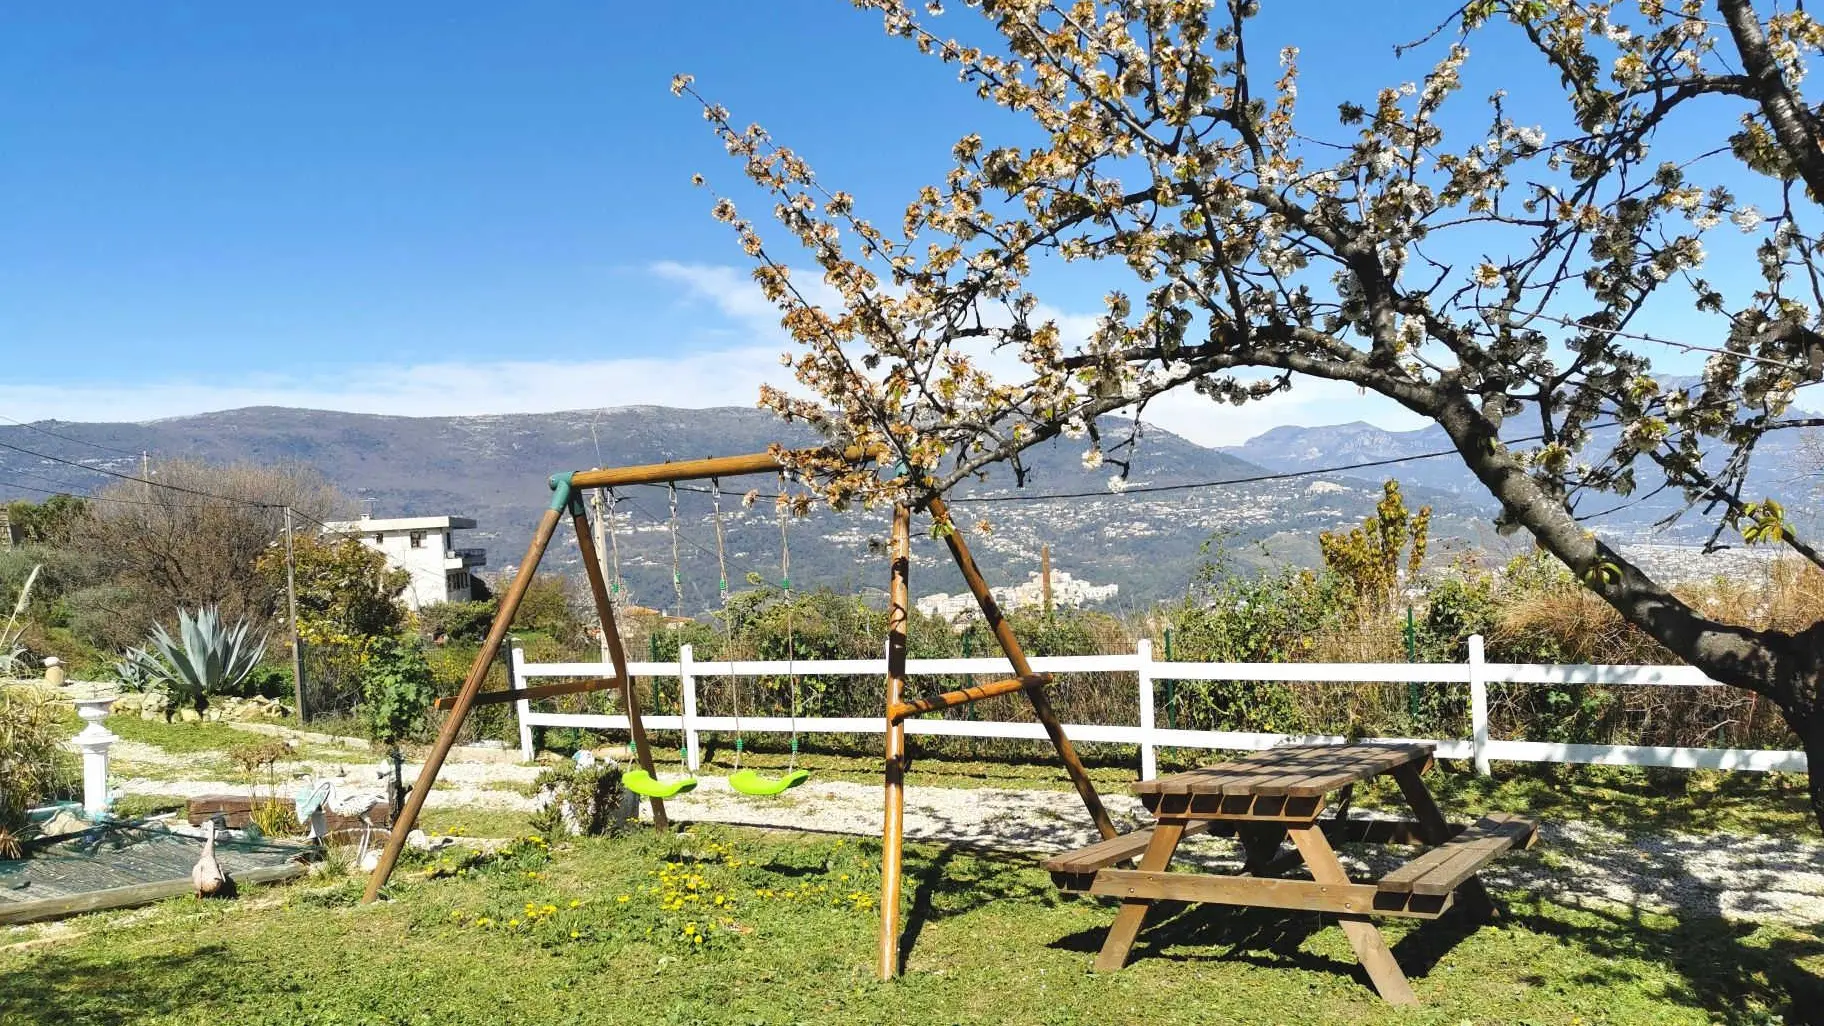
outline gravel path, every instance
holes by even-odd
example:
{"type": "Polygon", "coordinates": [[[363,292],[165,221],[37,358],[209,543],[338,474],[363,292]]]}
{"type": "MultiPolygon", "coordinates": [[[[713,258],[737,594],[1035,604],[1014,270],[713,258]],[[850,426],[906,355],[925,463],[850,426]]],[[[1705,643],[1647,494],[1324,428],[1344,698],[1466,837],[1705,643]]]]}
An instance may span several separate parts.
{"type": "MultiPolygon", "coordinates": [[[[1816,926],[1824,922],[1824,844],[1765,835],[1671,833],[1637,838],[1591,822],[1547,822],[1534,851],[1497,860],[1483,875],[1496,887],[1526,890],[1564,905],[1619,906],[1680,914],[1816,926]]],[[[1074,792],[907,786],[905,807],[907,836],[914,839],[1024,852],[1059,852],[1091,843],[1096,836],[1074,792]]],[[[702,777],[696,790],[666,803],[674,819],[861,835],[878,835],[882,821],[880,785],[815,780],[775,798],[753,798],[732,791],[722,777],[702,777]]],[[[530,783],[539,767],[453,761],[445,765],[427,805],[530,812],[534,802],[522,793],[488,785],[530,783]]],[[[184,796],[242,791],[245,785],[221,781],[127,780],[121,791],[184,796]]],[[[1212,868],[1233,869],[1241,864],[1234,842],[1205,836],[1185,841],[1185,857],[1212,868]]],[[[1382,872],[1403,858],[1397,850],[1352,845],[1341,853],[1344,864],[1354,871],[1382,872]]],[[[1135,825],[1147,820],[1142,806],[1130,795],[1110,793],[1103,798],[1118,824],[1135,825]]],[[[373,762],[339,766],[352,789],[373,778],[373,762]]]]}

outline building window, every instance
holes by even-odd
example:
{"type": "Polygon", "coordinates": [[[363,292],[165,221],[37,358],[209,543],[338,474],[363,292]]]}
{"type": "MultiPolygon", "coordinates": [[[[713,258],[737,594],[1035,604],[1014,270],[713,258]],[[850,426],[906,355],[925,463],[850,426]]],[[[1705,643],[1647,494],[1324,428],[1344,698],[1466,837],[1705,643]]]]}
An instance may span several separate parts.
{"type": "Polygon", "coordinates": [[[373,537],[374,543],[377,545],[383,545],[385,541],[385,535],[382,533],[376,533],[373,537]]]}
{"type": "Polygon", "coordinates": [[[421,531],[414,531],[410,533],[409,543],[411,548],[422,548],[425,540],[425,532],[421,531]]]}
{"type": "Polygon", "coordinates": [[[448,588],[453,591],[464,591],[470,588],[470,575],[465,571],[456,571],[447,575],[448,588]]]}

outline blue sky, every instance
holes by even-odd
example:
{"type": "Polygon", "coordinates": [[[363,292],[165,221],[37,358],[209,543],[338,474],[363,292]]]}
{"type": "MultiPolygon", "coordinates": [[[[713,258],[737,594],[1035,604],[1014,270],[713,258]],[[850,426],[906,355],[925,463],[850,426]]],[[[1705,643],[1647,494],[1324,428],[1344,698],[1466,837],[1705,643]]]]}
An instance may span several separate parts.
{"type": "MultiPolygon", "coordinates": [[[[942,172],[950,143],[965,130],[1002,123],[954,82],[953,72],[882,35],[877,20],[839,0],[713,0],[693,4],[539,3],[454,3],[271,5],[190,2],[8,5],[0,22],[0,334],[10,374],[0,385],[0,416],[18,419],[144,419],[261,403],[409,414],[517,412],[627,404],[751,405],[758,382],[779,377],[776,319],[752,291],[742,255],[687,178],[699,170],[726,184],[737,175],[690,104],[669,95],[670,76],[684,70],[742,121],[757,120],[811,159],[825,178],[891,218],[918,185],[942,172]]],[[[1420,34],[1438,19],[1430,4],[1378,6],[1373,25],[1362,24],[1360,4],[1339,1],[1268,9],[1255,51],[1267,56],[1291,32],[1305,52],[1307,110],[1424,74],[1427,62],[1391,59],[1391,44],[1420,34]]],[[[1279,423],[1329,423],[1360,418],[1406,427],[1412,420],[1353,389],[1315,383],[1258,408],[1236,411],[1187,396],[1158,404],[1151,417],[1204,443],[1234,442],[1279,423]]],[[[1066,315],[1090,315],[1100,304],[1098,283],[1075,281],[1044,297],[1066,315]]]]}

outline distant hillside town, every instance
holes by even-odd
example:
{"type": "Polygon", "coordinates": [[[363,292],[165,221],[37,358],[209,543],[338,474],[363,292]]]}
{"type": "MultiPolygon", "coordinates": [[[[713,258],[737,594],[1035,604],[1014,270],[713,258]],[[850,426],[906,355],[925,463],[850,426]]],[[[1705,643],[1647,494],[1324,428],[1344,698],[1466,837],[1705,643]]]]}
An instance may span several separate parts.
{"type": "MultiPolygon", "coordinates": [[[[1117,584],[1098,585],[1074,578],[1068,572],[1054,571],[1051,575],[1051,601],[1054,607],[1077,608],[1111,599],[1120,591],[1117,584]]],[[[936,593],[919,598],[915,607],[922,614],[954,621],[979,611],[973,596],[967,593],[936,593]]],[[[1033,572],[1027,582],[1018,585],[991,588],[993,596],[1003,609],[1012,610],[1043,607],[1045,600],[1045,582],[1041,573],[1033,572]]]]}

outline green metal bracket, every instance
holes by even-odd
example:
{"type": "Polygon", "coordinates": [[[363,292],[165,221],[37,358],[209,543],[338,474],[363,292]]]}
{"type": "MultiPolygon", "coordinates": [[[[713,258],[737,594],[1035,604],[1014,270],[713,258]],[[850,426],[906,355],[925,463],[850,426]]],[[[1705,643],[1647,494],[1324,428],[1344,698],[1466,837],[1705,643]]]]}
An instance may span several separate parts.
{"type": "Polygon", "coordinates": [[[549,509],[555,511],[569,511],[573,515],[583,512],[583,507],[580,496],[572,486],[573,473],[566,472],[552,475],[549,479],[549,485],[553,493],[552,500],[549,509]]]}

